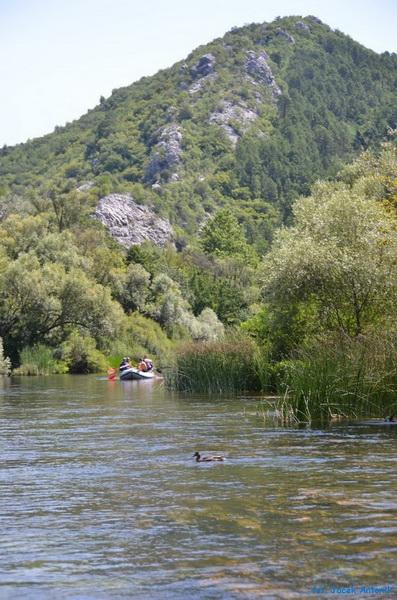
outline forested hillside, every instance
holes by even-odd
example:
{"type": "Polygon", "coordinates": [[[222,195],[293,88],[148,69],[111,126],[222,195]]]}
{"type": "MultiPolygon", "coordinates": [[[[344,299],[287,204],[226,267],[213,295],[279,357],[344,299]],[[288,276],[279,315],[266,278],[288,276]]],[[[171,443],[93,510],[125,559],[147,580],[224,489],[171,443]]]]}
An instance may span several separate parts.
{"type": "Polygon", "coordinates": [[[113,92],[109,99],[101,98],[99,105],[78,120],[46,136],[12,148],[4,147],[0,152],[0,184],[3,195],[23,197],[64,196],[79,188],[88,193],[91,206],[102,196],[111,192],[129,192],[137,202],[147,204],[174,224],[178,235],[190,237],[210,213],[222,206],[230,206],[243,224],[249,240],[261,251],[266,249],[271,230],[278,221],[288,219],[292,200],[301,194],[307,194],[315,179],[331,176],[357,153],[382,139],[388,127],[396,125],[396,55],[378,55],[313,17],[287,17],[270,23],[249,25],[229,31],[225,36],[195,50],[185,60],[155,75],[113,92]]]}
{"type": "MultiPolygon", "coordinates": [[[[397,336],[393,322],[396,305],[396,228],[397,168],[395,131],[397,120],[396,102],[397,56],[376,54],[312,17],[287,17],[268,24],[255,24],[232,30],[222,38],[195,50],[185,61],[114,93],[78,120],[42,138],[0,151],[0,332],[5,354],[22,373],[103,371],[122,356],[149,353],[160,367],[177,366],[176,373],[188,372],[189,357],[215,357],[216,371],[232,382],[240,364],[245,374],[256,365],[249,381],[258,388],[294,389],[299,373],[318,375],[324,364],[334,363],[339,373],[368,374],[368,381],[383,380],[389,393],[396,375],[389,358],[397,355],[397,336]],[[225,361],[229,354],[235,361],[229,374],[225,361]],[[126,235],[123,228],[127,220],[135,230],[126,235]],[[192,349],[180,350],[181,344],[193,342],[192,349]]],[[[0,370],[9,371],[9,362],[3,360],[0,346],[0,370]]]]}

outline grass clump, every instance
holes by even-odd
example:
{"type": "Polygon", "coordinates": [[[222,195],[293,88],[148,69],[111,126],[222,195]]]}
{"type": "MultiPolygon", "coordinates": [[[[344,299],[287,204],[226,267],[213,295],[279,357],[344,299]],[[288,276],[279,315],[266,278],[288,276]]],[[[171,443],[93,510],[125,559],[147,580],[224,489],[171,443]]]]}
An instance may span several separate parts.
{"type": "Polygon", "coordinates": [[[182,391],[191,392],[213,394],[235,393],[247,390],[258,391],[263,388],[263,383],[266,377],[265,357],[258,349],[255,343],[247,337],[233,336],[217,342],[194,342],[186,344],[180,347],[176,354],[175,365],[171,370],[166,373],[166,383],[170,388],[182,391]]]}
{"type": "Polygon", "coordinates": [[[26,375],[30,376],[43,375],[47,375],[67,372],[67,367],[65,363],[61,361],[57,361],[54,357],[53,350],[48,346],[41,344],[37,344],[31,347],[25,347],[21,352],[20,359],[21,365],[12,372],[17,375],[26,375]]]}
{"type": "Polygon", "coordinates": [[[380,417],[395,412],[397,384],[397,336],[389,334],[381,336],[362,336],[354,338],[345,337],[320,339],[309,348],[300,350],[294,359],[282,362],[278,380],[278,392],[282,395],[285,406],[284,413],[289,411],[295,421],[302,422],[320,421],[326,422],[334,418],[356,418],[366,416],[380,417]]]}

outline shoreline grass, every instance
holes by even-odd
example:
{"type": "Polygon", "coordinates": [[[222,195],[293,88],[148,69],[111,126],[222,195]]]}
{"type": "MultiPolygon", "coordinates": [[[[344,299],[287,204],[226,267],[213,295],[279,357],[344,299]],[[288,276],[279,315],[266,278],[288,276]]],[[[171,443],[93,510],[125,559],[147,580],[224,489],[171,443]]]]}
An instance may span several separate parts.
{"type": "Polygon", "coordinates": [[[267,352],[260,349],[252,339],[240,336],[230,337],[218,342],[198,342],[186,344],[178,350],[174,367],[167,371],[165,381],[167,387],[179,391],[220,395],[260,391],[277,395],[277,400],[261,408],[262,415],[267,411],[277,415],[278,421],[286,424],[311,423],[328,423],[334,420],[368,417],[383,417],[397,412],[397,339],[389,334],[386,339],[379,336],[353,339],[341,336],[315,340],[309,347],[299,350],[293,358],[273,364],[269,362],[267,352]]]}
{"type": "Polygon", "coordinates": [[[248,338],[244,338],[235,336],[216,342],[194,342],[182,345],[176,353],[175,366],[166,373],[165,382],[168,388],[180,391],[213,394],[236,393],[246,391],[258,391],[262,389],[265,376],[260,364],[260,355],[254,342],[248,338]]]}
{"type": "Polygon", "coordinates": [[[382,417],[396,412],[397,402],[397,344],[392,335],[385,337],[342,338],[326,340],[320,340],[309,349],[301,350],[294,360],[286,361],[282,366],[284,372],[277,384],[278,393],[282,394],[285,403],[297,421],[306,423],[314,421],[322,423],[341,418],[382,417]]]}

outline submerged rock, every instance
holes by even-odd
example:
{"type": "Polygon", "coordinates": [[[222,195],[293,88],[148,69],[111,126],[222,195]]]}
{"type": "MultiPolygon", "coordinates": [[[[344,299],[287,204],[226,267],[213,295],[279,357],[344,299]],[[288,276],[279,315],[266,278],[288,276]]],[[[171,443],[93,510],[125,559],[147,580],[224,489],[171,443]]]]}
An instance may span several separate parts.
{"type": "Polygon", "coordinates": [[[130,194],[117,194],[115,193],[101,198],[93,216],[101,222],[108,230],[111,236],[122,245],[128,248],[148,240],[161,247],[173,238],[173,234],[172,228],[168,220],[160,218],[151,210],[146,206],[137,204],[130,194]]]}

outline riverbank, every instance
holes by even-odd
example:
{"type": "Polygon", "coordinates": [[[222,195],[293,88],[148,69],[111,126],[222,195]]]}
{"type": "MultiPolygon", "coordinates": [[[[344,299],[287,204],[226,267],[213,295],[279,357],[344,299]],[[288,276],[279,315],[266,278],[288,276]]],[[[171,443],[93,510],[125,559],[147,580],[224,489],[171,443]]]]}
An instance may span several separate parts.
{"type": "Polygon", "coordinates": [[[176,354],[175,368],[167,372],[166,383],[170,389],[198,393],[236,393],[259,390],[279,396],[278,412],[294,422],[327,422],[334,418],[380,417],[396,413],[397,371],[397,345],[394,336],[361,337],[353,339],[340,335],[314,339],[310,345],[300,349],[288,360],[274,361],[265,350],[249,338],[235,337],[220,343],[195,343],[182,346],[176,354]]]}

